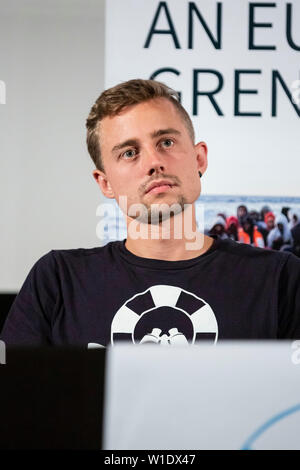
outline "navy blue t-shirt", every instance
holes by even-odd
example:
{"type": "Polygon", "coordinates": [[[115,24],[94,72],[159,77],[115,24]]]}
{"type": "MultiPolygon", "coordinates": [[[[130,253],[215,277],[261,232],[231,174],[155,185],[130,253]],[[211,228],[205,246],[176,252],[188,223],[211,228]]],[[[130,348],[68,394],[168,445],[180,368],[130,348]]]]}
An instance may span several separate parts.
{"type": "Polygon", "coordinates": [[[158,345],[194,344],[206,338],[215,342],[221,339],[271,339],[300,338],[300,260],[290,253],[278,252],[256,248],[229,240],[215,239],[210,249],[202,255],[189,260],[171,261],[144,258],[133,254],[125,246],[125,240],[111,242],[103,247],[84,249],[53,250],[41,257],[33,266],[11,308],[0,337],[9,345],[82,345],[91,347],[91,343],[105,346],[125,340],[138,344],[150,343],[158,345]]]}

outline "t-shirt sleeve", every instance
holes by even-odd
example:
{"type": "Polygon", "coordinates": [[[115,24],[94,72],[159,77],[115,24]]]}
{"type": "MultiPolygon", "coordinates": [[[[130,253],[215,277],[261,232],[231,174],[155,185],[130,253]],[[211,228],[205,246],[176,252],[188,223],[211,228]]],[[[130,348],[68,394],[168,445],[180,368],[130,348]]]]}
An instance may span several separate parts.
{"type": "Polygon", "coordinates": [[[1,333],[0,338],[8,345],[16,346],[20,345],[51,345],[52,336],[51,333],[54,319],[59,300],[59,289],[58,274],[56,271],[55,261],[52,250],[39,259],[33,266],[28,275],[8,314],[1,333]]]}
{"type": "Polygon", "coordinates": [[[300,259],[292,254],[288,254],[287,259],[280,273],[278,297],[278,339],[300,339],[300,259]]]}

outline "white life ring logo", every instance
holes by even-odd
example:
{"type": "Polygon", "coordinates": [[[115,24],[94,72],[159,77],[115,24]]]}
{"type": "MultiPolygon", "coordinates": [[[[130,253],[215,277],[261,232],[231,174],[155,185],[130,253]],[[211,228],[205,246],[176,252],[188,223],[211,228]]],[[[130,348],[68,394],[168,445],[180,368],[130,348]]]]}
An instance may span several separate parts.
{"type": "Polygon", "coordinates": [[[111,327],[111,345],[119,341],[129,341],[135,344],[147,344],[172,346],[177,345],[192,345],[204,339],[208,339],[214,342],[218,340],[218,326],[216,318],[212,309],[206,301],[192,293],[178,287],[169,285],[154,285],[146,290],[133,296],[123,304],[114,316],[111,327]]]}

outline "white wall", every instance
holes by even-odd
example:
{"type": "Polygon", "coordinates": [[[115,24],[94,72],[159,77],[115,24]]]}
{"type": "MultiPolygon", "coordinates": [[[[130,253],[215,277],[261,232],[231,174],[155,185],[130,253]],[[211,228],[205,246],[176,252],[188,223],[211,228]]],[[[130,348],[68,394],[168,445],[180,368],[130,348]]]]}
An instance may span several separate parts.
{"type": "Polygon", "coordinates": [[[96,236],[96,208],[103,197],[92,176],[94,165],[87,152],[85,142],[85,121],[91,106],[103,89],[104,77],[104,0],[13,0],[9,2],[2,0],[0,4],[0,79],[6,83],[6,104],[0,104],[0,208],[1,220],[0,243],[0,292],[16,291],[20,288],[31,266],[42,255],[52,249],[100,246],[101,242],[96,236]]]}

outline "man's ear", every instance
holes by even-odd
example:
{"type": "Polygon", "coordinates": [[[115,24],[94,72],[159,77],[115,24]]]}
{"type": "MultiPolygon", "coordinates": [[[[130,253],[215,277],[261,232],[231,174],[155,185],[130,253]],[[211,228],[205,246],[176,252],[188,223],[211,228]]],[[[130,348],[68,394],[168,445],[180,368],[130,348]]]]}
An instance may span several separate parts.
{"type": "Polygon", "coordinates": [[[94,177],[104,196],[108,198],[114,198],[114,193],[105,173],[102,171],[96,169],[96,170],[93,171],[93,177],[94,177]]]}
{"type": "Polygon", "coordinates": [[[201,141],[195,145],[196,156],[197,160],[198,171],[200,171],[203,175],[207,169],[208,163],[207,157],[208,151],[206,143],[201,141]]]}

